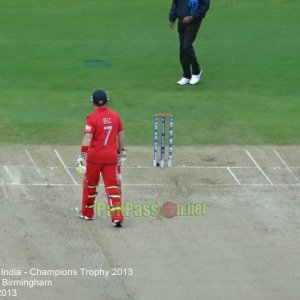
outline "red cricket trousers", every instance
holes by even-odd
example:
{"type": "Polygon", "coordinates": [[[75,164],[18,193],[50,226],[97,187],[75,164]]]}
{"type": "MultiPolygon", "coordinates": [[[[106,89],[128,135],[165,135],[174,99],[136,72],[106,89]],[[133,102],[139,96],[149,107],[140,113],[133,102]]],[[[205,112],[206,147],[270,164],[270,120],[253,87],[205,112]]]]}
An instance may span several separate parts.
{"type": "Polygon", "coordinates": [[[124,219],[121,206],[122,204],[121,195],[119,187],[118,177],[117,170],[117,164],[98,164],[87,162],[86,167],[86,172],[83,183],[82,213],[82,215],[92,218],[94,215],[94,204],[97,193],[96,190],[100,180],[100,173],[102,176],[103,180],[110,210],[110,213],[112,221],[113,222],[117,220],[123,222],[124,219]]]}

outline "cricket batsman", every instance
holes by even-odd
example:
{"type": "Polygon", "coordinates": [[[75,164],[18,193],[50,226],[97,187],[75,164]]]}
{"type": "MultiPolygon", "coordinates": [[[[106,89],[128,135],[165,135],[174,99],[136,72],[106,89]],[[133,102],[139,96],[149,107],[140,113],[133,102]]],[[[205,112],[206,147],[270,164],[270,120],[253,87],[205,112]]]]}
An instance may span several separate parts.
{"type": "Polygon", "coordinates": [[[96,90],[91,97],[91,101],[95,108],[94,112],[87,117],[80,155],[76,162],[76,168],[80,173],[84,173],[84,169],[86,166],[83,184],[83,192],[81,212],[79,218],[86,220],[93,220],[94,216],[94,206],[95,198],[97,194],[96,190],[100,179],[100,173],[102,176],[109,205],[112,224],[115,227],[121,227],[124,220],[121,205],[122,205],[121,194],[119,186],[117,170],[118,164],[124,161],[126,157],[126,153],[124,149],[124,132],[122,123],[118,113],[111,110],[107,107],[109,99],[107,93],[102,90],[96,90]]]}

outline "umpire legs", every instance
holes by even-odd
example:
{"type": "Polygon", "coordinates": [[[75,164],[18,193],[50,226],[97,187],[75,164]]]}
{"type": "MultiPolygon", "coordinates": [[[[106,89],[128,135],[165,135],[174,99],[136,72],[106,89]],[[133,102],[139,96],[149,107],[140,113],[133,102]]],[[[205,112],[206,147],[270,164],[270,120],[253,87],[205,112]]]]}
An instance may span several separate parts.
{"type": "Polygon", "coordinates": [[[195,40],[201,23],[201,19],[193,22],[189,24],[185,24],[179,19],[178,25],[178,29],[180,44],[180,61],[182,66],[183,72],[183,77],[190,79],[191,77],[191,67],[192,69],[192,74],[197,75],[200,73],[200,68],[193,46],[195,40]]]}

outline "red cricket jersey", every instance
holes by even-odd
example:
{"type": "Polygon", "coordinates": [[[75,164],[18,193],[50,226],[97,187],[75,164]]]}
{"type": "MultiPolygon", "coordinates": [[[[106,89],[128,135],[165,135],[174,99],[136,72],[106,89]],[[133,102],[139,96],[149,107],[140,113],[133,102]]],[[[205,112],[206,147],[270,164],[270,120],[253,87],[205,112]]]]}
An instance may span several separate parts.
{"type": "Polygon", "coordinates": [[[119,132],[123,130],[123,126],[118,113],[109,109],[105,105],[96,109],[92,114],[87,117],[86,121],[85,132],[93,135],[93,137],[87,153],[87,161],[97,163],[118,163],[117,144],[117,136],[119,132]]]}

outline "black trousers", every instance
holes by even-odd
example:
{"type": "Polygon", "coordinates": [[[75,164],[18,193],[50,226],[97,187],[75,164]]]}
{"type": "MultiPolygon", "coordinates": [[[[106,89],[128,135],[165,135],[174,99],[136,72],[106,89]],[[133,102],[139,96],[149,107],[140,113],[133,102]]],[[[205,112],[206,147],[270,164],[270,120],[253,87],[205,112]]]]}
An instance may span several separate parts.
{"type": "Polygon", "coordinates": [[[202,19],[198,20],[194,20],[191,24],[185,24],[179,19],[178,25],[178,29],[180,44],[180,61],[182,66],[183,72],[183,77],[190,79],[192,74],[197,75],[200,73],[200,66],[197,59],[193,46],[193,42],[195,41],[197,34],[201,24],[202,19]]]}

